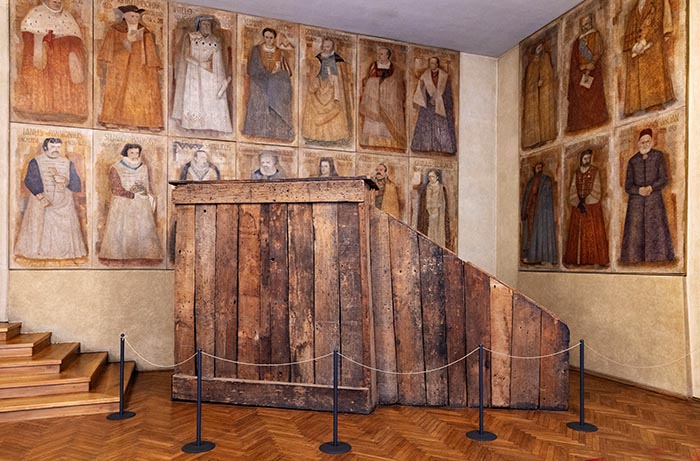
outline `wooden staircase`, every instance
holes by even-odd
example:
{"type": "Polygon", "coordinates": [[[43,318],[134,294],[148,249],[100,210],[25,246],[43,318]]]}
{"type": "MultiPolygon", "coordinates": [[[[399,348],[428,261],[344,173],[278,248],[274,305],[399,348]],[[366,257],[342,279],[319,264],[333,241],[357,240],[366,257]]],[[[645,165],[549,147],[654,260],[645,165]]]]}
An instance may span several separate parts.
{"type": "MultiPolygon", "coordinates": [[[[119,407],[119,363],[107,363],[108,352],[80,353],[80,343],[67,343],[51,344],[51,333],[38,333],[22,334],[20,322],[0,322],[0,422],[101,413],[117,412],[119,407]]],[[[135,370],[134,362],[126,362],[125,367],[125,390],[135,370]]]]}

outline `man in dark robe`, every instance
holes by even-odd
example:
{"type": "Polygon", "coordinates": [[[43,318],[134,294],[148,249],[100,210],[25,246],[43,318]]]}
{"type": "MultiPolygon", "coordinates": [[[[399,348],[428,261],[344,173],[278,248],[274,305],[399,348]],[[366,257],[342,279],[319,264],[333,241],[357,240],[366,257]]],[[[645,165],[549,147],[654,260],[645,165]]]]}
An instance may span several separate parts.
{"type": "Polygon", "coordinates": [[[572,132],[587,129],[604,124],[608,119],[608,112],[605,94],[601,59],[604,49],[602,36],[593,26],[592,15],[587,15],[581,19],[580,27],[582,32],[573,44],[570,67],[568,93],[569,104],[568,108],[567,131],[572,132]]]}
{"type": "Polygon", "coordinates": [[[543,173],[544,164],[540,161],[534,165],[534,176],[527,182],[521,205],[521,260],[527,264],[556,263],[558,259],[554,217],[553,194],[553,182],[551,177],[543,173]]]}
{"type": "Polygon", "coordinates": [[[620,262],[630,264],[645,262],[660,262],[673,261],[675,257],[666,210],[661,190],[668,184],[668,177],[665,158],[662,152],[653,148],[653,131],[647,128],[641,131],[638,143],[639,151],[628,161],[625,183],[625,190],[629,197],[621,250],[620,262]]]}
{"type": "Polygon", "coordinates": [[[607,266],[609,262],[608,243],[601,201],[602,195],[602,187],[599,169],[592,164],[592,150],[588,149],[579,154],[579,166],[574,173],[569,190],[569,203],[571,207],[567,245],[563,260],[564,265],[588,265],[607,266]]]}

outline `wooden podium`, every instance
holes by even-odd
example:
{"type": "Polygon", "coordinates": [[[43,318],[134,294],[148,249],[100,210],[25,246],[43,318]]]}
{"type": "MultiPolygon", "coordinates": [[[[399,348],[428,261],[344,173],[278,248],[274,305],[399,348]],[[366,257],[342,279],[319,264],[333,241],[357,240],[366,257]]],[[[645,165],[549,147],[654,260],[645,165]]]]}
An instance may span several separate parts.
{"type": "MultiPolygon", "coordinates": [[[[172,196],[176,211],[175,326],[175,362],[182,362],[200,349],[217,358],[203,357],[203,401],[320,410],[332,409],[333,350],[337,348],[346,359],[341,359],[339,411],[369,413],[379,404],[459,406],[478,406],[478,355],[458,361],[480,344],[504,355],[485,355],[485,406],[513,408],[567,409],[568,402],[568,353],[532,360],[513,359],[509,356],[540,356],[568,348],[569,330],[554,315],[374,206],[372,183],[361,178],[313,178],[279,181],[225,181],[198,183],[177,182],[172,196]],[[261,368],[248,364],[295,364],[261,368]],[[371,367],[400,374],[376,373],[371,367]],[[402,374],[437,369],[428,373],[402,374]]],[[[172,398],[192,400],[196,394],[196,375],[193,360],[177,367],[172,388],[172,398]]]]}

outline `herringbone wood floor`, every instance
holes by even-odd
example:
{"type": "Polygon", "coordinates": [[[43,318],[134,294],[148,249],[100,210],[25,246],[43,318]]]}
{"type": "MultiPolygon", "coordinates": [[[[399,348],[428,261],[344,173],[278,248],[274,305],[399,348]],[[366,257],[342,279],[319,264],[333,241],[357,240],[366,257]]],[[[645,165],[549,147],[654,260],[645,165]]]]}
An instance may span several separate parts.
{"type": "Polygon", "coordinates": [[[203,405],[203,439],[217,443],[215,450],[203,454],[189,455],[181,452],[181,446],[195,439],[195,404],[170,401],[170,374],[163,371],[137,374],[127,406],[138,414],[130,420],[115,422],[106,420],[104,415],[73,417],[0,424],[0,460],[163,460],[186,459],[217,460],[314,460],[318,459],[397,460],[591,460],[700,460],[700,403],[681,400],[594,377],[586,377],[586,420],[599,426],[599,433],[587,434],[572,432],[564,423],[578,420],[578,373],[571,373],[571,411],[565,412],[486,410],[485,428],[498,436],[497,441],[482,443],[465,438],[465,432],[478,428],[478,411],[471,409],[380,407],[371,415],[340,415],[340,440],[352,444],[352,452],[340,456],[324,455],[317,449],[321,443],[332,440],[332,416],[327,413],[220,405],[203,405]]]}

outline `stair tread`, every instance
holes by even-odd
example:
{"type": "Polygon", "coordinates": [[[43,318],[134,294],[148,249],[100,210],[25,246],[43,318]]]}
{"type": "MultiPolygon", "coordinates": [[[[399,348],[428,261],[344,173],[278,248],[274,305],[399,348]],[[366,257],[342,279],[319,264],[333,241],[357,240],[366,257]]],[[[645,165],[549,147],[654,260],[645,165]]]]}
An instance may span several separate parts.
{"type": "Polygon", "coordinates": [[[0,348],[3,349],[20,348],[31,347],[35,345],[44,341],[51,336],[51,333],[45,332],[47,333],[32,333],[20,334],[10,339],[4,341],[0,341],[0,348]]]}
{"type": "Polygon", "coordinates": [[[17,328],[21,328],[21,322],[0,322],[0,333],[4,333],[14,329],[17,328]]]}
{"type": "MultiPolygon", "coordinates": [[[[32,397],[23,397],[0,399],[0,413],[54,408],[112,403],[117,403],[119,399],[119,363],[112,363],[107,365],[94,389],[89,392],[70,393],[32,397]]],[[[134,362],[125,362],[125,384],[126,388],[135,369],[134,362]]]]}
{"type": "Polygon", "coordinates": [[[9,367],[59,364],[75,349],[79,349],[81,343],[73,342],[68,343],[63,343],[51,344],[37,353],[30,357],[6,357],[0,358],[0,368],[9,367]]]}
{"type": "Polygon", "coordinates": [[[4,388],[19,387],[31,385],[43,385],[64,384],[76,382],[89,382],[107,357],[107,352],[95,352],[79,354],[75,361],[73,361],[67,369],[59,373],[28,374],[4,376],[0,376],[0,389],[4,388]]]}

